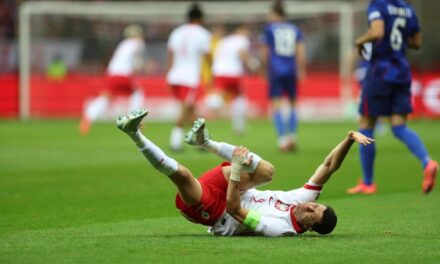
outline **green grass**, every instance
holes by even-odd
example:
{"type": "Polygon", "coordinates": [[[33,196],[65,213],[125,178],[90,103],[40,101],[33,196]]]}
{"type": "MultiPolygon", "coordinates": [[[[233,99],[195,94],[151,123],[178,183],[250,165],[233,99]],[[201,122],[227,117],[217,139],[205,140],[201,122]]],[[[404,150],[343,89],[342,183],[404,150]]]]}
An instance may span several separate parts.
{"type": "MultiPolygon", "coordinates": [[[[77,124],[72,121],[34,121],[27,123],[0,121],[0,263],[249,263],[280,262],[309,263],[438,263],[440,259],[440,188],[427,196],[421,194],[421,165],[391,133],[377,139],[376,175],[379,192],[373,196],[347,196],[344,189],[353,186],[360,175],[358,147],[354,147],[340,170],[325,187],[320,202],[334,206],[340,222],[332,235],[321,237],[312,233],[292,238],[231,237],[215,237],[208,234],[203,226],[193,224],[181,217],[174,206],[175,189],[166,177],[153,170],[127,138],[110,124],[97,124],[86,138],[77,134],[77,124]]],[[[305,182],[332,147],[338,143],[349,129],[356,128],[353,124],[305,123],[300,126],[300,151],[295,154],[281,155],[275,147],[275,136],[270,121],[252,121],[246,138],[237,138],[232,135],[227,122],[222,121],[208,124],[215,138],[237,144],[245,145],[273,163],[277,169],[273,182],[263,188],[286,190],[296,188],[305,182]]],[[[220,162],[216,156],[187,147],[184,153],[171,155],[198,175],[220,162]]],[[[433,158],[440,160],[440,121],[416,121],[410,125],[423,139],[433,158]]],[[[147,122],[146,134],[168,152],[167,146],[170,124],[147,122]]]]}

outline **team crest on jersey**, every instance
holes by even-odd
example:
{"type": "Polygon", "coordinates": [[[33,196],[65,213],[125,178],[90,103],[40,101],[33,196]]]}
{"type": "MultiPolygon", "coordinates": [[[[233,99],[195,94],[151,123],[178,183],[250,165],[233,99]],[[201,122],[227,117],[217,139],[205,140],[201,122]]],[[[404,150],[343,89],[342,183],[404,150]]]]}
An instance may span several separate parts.
{"type": "Polygon", "coordinates": [[[288,211],[290,206],[290,205],[284,203],[279,200],[277,200],[275,204],[275,208],[281,211],[288,211]]]}
{"type": "Polygon", "coordinates": [[[202,218],[204,218],[206,220],[210,218],[210,214],[207,212],[203,210],[202,210],[201,214],[202,218]]]}

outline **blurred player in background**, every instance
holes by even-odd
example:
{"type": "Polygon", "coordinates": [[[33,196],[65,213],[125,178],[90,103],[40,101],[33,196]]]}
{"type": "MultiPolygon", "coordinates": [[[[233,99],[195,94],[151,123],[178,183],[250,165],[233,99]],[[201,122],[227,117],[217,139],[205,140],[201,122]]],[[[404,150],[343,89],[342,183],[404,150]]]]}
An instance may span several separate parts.
{"type": "Polygon", "coordinates": [[[159,147],[142,134],[139,128],[142,120],[149,112],[144,109],[139,109],[127,115],[121,116],[116,121],[118,127],[129,136],[144,156],[155,169],[169,178],[174,184],[178,192],[176,196],[175,203],[182,215],[192,222],[208,226],[211,234],[227,236],[251,234],[271,237],[296,235],[309,231],[314,231],[320,234],[327,234],[333,231],[337,222],[337,217],[332,208],[316,203],[323,186],[338,169],[355,141],[366,145],[374,141],[359,133],[350,131],[340,144],[333,149],[306,184],[301,188],[289,191],[258,191],[253,187],[266,183],[271,180],[274,172],[274,166],[254,153],[249,152],[246,148],[236,146],[223,142],[218,142],[211,139],[203,118],[196,120],[193,127],[186,135],[185,141],[189,144],[206,149],[227,161],[204,173],[200,178],[196,179],[190,170],[165,154],[159,147]]]}
{"type": "Polygon", "coordinates": [[[176,98],[180,101],[181,105],[180,113],[176,121],[175,127],[171,130],[170,146],[173,151],[181,151],[183,147],[184,132],[183,128],[185,124],[190,124],[194,119],[196,99],[200,89],[201,77],[201,70],[202,58],[209,60],[211,33],[202,26],[203,16],[202,10],[197,4],[193,4],[190,8],[187,14],[188,22],[178,27],[172,31],[168,41],[168,67],[167,82],[176,98]]]}
{"type": "Polygon", "coordinates": [[[305,68],[306,64],[305,57],[305,48],[302,34],[298,27],[286,20],[286,14],[281,1],[275,1],[269,16],[269,22],[264,30],[262,56],[262,63],[267,69],[267,76],[269,83],[269,94],[274,112],[273,118],[278,138],[278,145],[281,151],[286,151],[295,150],[296,146],[297,118],[296,110],[297,80],[302,80],[305,76],[305,68]],[[285,124],[281,109],[281,100],[283,95],[287,95],[289,100],[289,115],[287,124],[285,124]]]}
{"type": "MultiPolygon", "coordinates": [[[[379,116],[389,116],[393,134],[406,145],[413,155],[419,159],[424,170],[424,178],[422,184],[422,191],[427,194],[433,189],[438,168],[438,163],[430,158],[425,146],[417,134],[406,126],[408,114],[412,112],[411,97],[411,72],[409,64],[406,58],[406,48],[420,49],[422,44],[422,37],[417,16],[413,8],[403,0],[372,0],[368,8],[369,30],[355,41],[361,55],[365,53],[365,48],[372,44],[372,50],[370,64],[362,91],[359,111],[361,115],[359,124],[361,133],[372,138],[376,121],[379,116]]],[[[363,174],[363,180],[360,180],[358,185],[347,190],[348,193],[363,193],[370,194],[376,192],[376,187],[373,181],[373,173],[375,154],[375,144],[360,147],[360,155],[363,174]]]]}
{"type": "Polygon", "coordinates": [[[118,45],[114,52],[107,69],[107,75],[106,79],[107,85],[106,89],[102,91],[100,95],[91,101],[86,107],[81,120],[79,128],[81,134],[85,135],[89,132],[92,123],[104,114],[108,109],[111,103],[111,99],[116,96],[122,96],[126,97],[130,96],[129,101],[129,108],[133,110],[142,106],[144,96],[142,92],[136,84],[133,76],[143,70],[146,48],[143,38],[143,29],[138,25],[130,25],[125,28],[123,33],[124,39],[118,45]]]}
{"type": "MultiPolygon", "coordinates": [[[[243,25],[242,25],[235,29],[233,33],[220,40],[214,52],[212,71],[214,77],[213,92],[210,96],[216,96],[220,98],[220,102],[225,102],[230,105],[231,111],[232,128],[237,135],[241,135],[245,132],[246,124],[246,116],[247,102],[241,83],[242,77],[245,73],[246,66],[249,59],[249,50],[250,48],[249,33],[248,29],[243,25]]],[[[221,108],[223,104],[219,103],[216,108],[221,108]]]]}
{"type": "MultiPolygon", "coordinates": [[[[348,62],[350,69],[352,73],[347,81],[348,81],[350,88],[354,80],[358,85],[361,90],[365,82],[369,65],[370,65],[369,60],[365,59],[358,54],[357,48],[351,51],[348,57],[348,62]]],[[[384,136],[387,132],[387,128],[385,127],[384,122],[388,119],[385,117],[378,117],[375,127],[375,131],[377,131],[380,136],[384,136]]],[[[354,102],[357,101],[357,94],[351,95],[352,103],[349,107],[349,111],[353,113],[357,111],[357,103],[354,102]]],[[[351,93],[354,89],[350,89],[351,93]]]]}

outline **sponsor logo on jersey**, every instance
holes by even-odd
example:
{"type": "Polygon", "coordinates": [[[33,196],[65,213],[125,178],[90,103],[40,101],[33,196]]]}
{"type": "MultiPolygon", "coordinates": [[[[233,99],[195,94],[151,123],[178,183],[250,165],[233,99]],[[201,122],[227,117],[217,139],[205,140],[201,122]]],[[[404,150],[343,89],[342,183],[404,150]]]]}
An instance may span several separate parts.
{"type": "Polygon", "coordinates": [[[290,205],[282,202],[279,200],[277,200],[275,204],[275,208],[281,211],[288,211],[290,207],[290,205]]]}

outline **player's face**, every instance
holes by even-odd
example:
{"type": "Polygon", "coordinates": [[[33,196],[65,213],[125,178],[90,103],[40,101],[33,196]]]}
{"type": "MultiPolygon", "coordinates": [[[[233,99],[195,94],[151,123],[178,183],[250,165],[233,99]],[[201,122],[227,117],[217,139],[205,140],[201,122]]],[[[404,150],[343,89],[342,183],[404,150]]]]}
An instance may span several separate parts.
{"type": "Polygon", "coordinates": [[[296,206],[295,211],[301,214],[303,219],[305,219],[303,221],[310,223],[308,224],[313,224],[317,222],[320,222],[323,216],[323,212],[327,209],[326,208],[325,206],[320,204],[311,202],[306,202],[308,203],[301,203],[296,206]]]}
{"type": "Polygon", "coordinates": [[[276,22],[278,21],[278,17],[274,12],[270,12],[267,16],[268,23],[269,22],[276,22]]]}

